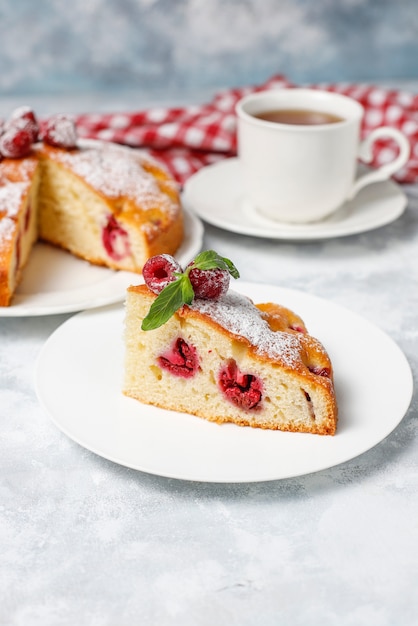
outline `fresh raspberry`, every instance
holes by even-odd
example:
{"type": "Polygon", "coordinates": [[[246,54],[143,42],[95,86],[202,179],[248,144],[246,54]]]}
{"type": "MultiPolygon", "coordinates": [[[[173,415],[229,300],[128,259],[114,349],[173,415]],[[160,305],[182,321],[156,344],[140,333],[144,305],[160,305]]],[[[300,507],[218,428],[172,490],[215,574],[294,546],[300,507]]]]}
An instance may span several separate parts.
{"type": "Polygon", "coordinates": [[[33,110],[27,106],[22,106],[13,111],[9,119],[5,124],[5,131],[11,128],[22,130],[27,130],[31,134],[32,142],[36,142],[38,140],[39,130],[39,125],[33,110]]]}
{"type": "Polygon", "coordinates": [[[33,143],[31,134],[28,130],[10,127],[0,136],[0,152],[4,157],[11,158],[20,158],[26,156],[30,151],[33,143]]]}
{"type": "Polygon", "coordinates": [[[233,404],[245,410],[253,410],[259,408],[262,397],[262,383],[258,378],[251,374],[243,374],[238,367],[234,360],[230,360],[220,371],[218,383],[226,398],[233,404]]]}
{"type": "Polygon", "coordinates": [[[230,280],[230,276],[227,270],[219,268],[204,270],[194,268],[190,270],[189,276],[194,292],[196,298],[209,299],[218,299],[228,291],[230,280]]]}
{"type": "Polygon", "coordinates": [[[113,215],[110,215],[106,225],[102,232],[102,239],[103,245],[108,255],[115,261],[119,261],[129,256],[131,252],[128,234],[119,224],[113,215]]]}
{"type": "Polygon", "coordinates": [[[158,294],[170,283],[177,279],[176,278],[175,273],[182,273],[182,269],[179,263],[171,256],[167,254],[160,254],[152,257],[148,259],[143,268],[142,273],[146,284],[150,290],[156,294],[158,294]]]}
{"type": "Polygon", "coordinates": [[[64,114],[59,114],[54,116],[53,116],[46,121],[41,130],[41,137],[44,142],[49,145],[60,148],[69,149],[76,147],[77,141],[77,136],[75,124],[72,117],[64,114]]]}
{"type": "Polygon", "coordinates": [[[187,344],[182,338],[178,338],[175,342],[171,349],[157,359],[159,366],[164,369],[177,376],[185,378],[192,378],[198,370],[199,364],[197,353],[194,346],[187,344]]]}
{"type": "Polygon", "coordinates": [[[14,109],[9,119],[12,120],[16,120],[23,119],[31,121],[34,123],[38,123],[36,117],[32,109],[28,105],[23,105],[14,109]]]}

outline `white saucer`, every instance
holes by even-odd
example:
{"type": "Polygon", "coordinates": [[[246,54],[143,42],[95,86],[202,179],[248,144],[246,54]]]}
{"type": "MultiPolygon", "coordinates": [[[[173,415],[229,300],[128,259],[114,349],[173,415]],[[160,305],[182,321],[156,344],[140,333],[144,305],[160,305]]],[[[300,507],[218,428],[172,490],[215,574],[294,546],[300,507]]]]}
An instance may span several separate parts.
{"type": "Polygon", "coordinates": [[[184,188],[182,204],[208,223],[232,232],[264,238],[294,240],[312,240],[339,237],[369,231],[385,225],[397,219],[404,212],[407,202],[406,196],[396,183],[389,181],[372,184],[360,191],[356,198],[344,204],[336,213],[322,221],[309,224],[290,224],[276,222],[258,214],[255,208],[244,198],[240,164],[238,158],[231,158],[203,168],[186,181],[184,188]]]}

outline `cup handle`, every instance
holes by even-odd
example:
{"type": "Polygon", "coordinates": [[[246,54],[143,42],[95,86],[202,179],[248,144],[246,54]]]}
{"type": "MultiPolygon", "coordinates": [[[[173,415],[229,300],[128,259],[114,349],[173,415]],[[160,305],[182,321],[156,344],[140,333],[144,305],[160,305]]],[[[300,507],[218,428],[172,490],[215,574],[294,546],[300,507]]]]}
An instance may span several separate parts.
{"type": "Polygon", "coordinates": [[[367,163],[371,162],[373,158],[372,146],[375,141],[380,138],[393,138],[397,143],[400,150],[399,155],[391,162],[383,165],[379,168],[358,178],[354,183],[350,191],[347,199],[350,200],[357,194],[359,190],[369,184],[386,180],[403,166],[408,161],[410,154],[410,144],[407,138],[398,130],[390,127],[381,127],[372,131],[361,144],[358,155],[361,160],[367,163]]]}

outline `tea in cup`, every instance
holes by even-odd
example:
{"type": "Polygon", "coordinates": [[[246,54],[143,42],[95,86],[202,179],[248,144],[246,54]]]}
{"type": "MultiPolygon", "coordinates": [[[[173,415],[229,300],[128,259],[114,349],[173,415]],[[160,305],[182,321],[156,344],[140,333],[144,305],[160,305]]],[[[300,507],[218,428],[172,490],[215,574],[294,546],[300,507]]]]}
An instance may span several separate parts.
{"type": "Polygon", "coordinates": [[[238,120],[238,154],[242,171],[243,183],[248,200],[259,213],[275,221],[305,223],[321,220],[333,213],[347,201],[353,198],[361,188],[372,183],[386,180],[408,161],[410,150],[409,140],[399,131],[390,127],[380,127],[371,132],[364,141],[360,142],[360,131],[364,110],[358,102],[346,96],[321,90],[291,88],[265,91],[248,95],[239,101],[236,108],[238,120]],[[371,162],[373,142],[384,137],[395,140],[399,148],[399,154],[393,161],[356,178],[358,161],[371,162]]]}

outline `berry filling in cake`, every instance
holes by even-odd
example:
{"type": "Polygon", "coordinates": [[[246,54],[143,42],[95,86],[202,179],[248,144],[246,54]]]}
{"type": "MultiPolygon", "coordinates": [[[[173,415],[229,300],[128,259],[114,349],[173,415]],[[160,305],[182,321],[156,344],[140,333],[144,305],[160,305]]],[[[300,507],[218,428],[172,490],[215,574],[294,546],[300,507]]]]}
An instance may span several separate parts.
{"type": "Polygon", "coordinates": [[[102,233],[102,237],[103,245],[108,255],[115,261],[119,261],[131,255],[131,251],[128,234],[118,223],[116,219],[113,215],[110,215],[106,225],[102,233]]]}
{"type": "Polygon", "coordinates": [[[196,349],[191,345],[187,344],[182,338],[178,338],[174,343],[170,350],[158,357],[157,362],[160,367],[170,372],[171,374],[185,378],[190,378],[194,376],[199,367],[199,362],[196,349]]]}
{"type": "Polygon", "coordinates": [[[28,203],[24,219],[24,231],[27,232],[29,228],[31,217],[31,207],[30,203],[28,203]]]}
{"type": "Polygon", "coordinates": [[[241,372],[234,360],[230,360],[227,365],[221,369],[218,382],[220,388],[228,401],[245,410],[253,410],[259,408],[262,397],[262,382],[255,376],[251,374],[245,374],[241,372]]]}
{"type": "Polygon", "coordinates": [[[331,370],[329,367],[325,367],[313,366],[315,367],[308,366],[309,370],[316,375],[330,378],[331,374],[331,370]]]}
{"type": "Polygon", "coordinates": [[[290,329],[295,331],[298,332],[304,333],[307,331],[304,328],[295,324],[291,324],[289,327],[290,329]]]}

